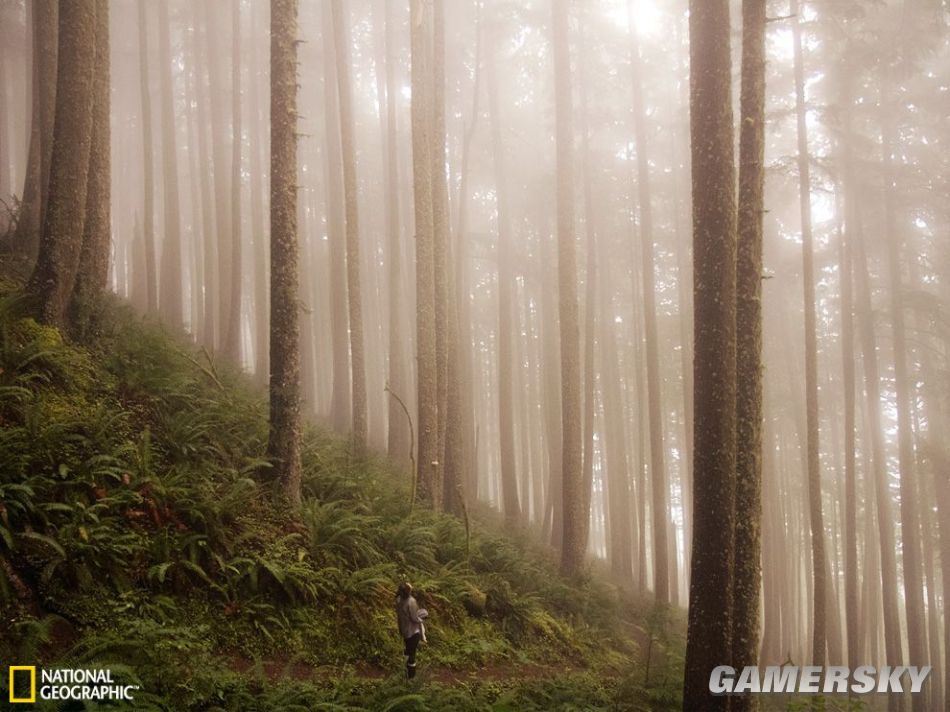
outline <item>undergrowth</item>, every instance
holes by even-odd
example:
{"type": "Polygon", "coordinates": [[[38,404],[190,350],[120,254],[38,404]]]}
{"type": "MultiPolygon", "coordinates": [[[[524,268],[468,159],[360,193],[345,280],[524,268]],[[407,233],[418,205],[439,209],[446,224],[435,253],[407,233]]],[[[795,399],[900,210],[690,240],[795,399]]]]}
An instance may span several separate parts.
{"type": "Polygon", "coordinates": [[[266,402],[246,379],[118,304],[108,306],[95,339],[79,345],[27,317],[18,291],[8,282],[0,293],[0,660],[26,663],[107,666],[142,685],[135,707],[178,710],[431,709],[660,709],[677,707],[682,643],[672,639],[653,659],[649,680],[637,660],[646,608],[595,576],[561,579],[548,553],[524,535],[504,536],[485,513],[475,517],[471,541],[459,520],[409,505],[409,478],[379,458],[355,458],[346,441],[308,426],[303,446],[303,506],[293,511],[281,503],[266,460],[266,402]],[[410,579],[431,615],[419,682],[410,687],[400,678],[401,642],[394,626],[393,593],[398,580],[410,579]],[[459,671],[450,682],[440,682],[436,670],[459,671]],[[499,671],[494,679],[476,674],[484,666],[499,671]],[[527,666],[559,674],[519,673],[527,666]]]}

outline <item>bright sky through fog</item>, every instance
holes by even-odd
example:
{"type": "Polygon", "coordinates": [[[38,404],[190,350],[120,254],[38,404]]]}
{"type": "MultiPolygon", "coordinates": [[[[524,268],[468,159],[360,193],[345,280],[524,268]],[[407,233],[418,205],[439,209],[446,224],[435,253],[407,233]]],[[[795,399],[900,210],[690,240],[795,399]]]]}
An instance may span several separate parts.
{"type": "Polygon", "coordinates": [[[620,28],[626,29],[629,24],[629,2],[633,1],[634,11],[633,18],[638,27],[641,36],[657,34],[661,29],[662,15],[656,4],[658,0],[611,0],[603,4],[603,13],[608,19],[620,28]]]}

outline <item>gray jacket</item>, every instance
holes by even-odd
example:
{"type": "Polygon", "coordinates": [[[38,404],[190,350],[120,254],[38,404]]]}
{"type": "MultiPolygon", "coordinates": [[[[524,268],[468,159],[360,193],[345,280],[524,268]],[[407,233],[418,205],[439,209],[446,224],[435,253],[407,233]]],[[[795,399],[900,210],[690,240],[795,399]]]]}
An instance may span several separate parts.
{"type": "Polygon", "coordinates": [[[397,599],[396,606],[396,610],[399,629],[403,638],[407,639],[418,633],[421,634],[421,638],[425,641],[425,629],[423,621],[428,616],[428,612],[424,609],[420,609],[415,598],[411,595],[403,599],[397,599]]]}

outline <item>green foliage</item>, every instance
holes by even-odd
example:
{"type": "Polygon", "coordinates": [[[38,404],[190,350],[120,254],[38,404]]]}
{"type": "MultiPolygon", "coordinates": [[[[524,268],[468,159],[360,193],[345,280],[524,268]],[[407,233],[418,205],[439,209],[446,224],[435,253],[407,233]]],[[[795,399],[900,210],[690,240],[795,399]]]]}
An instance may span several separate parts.
{"type": "MultiPolygon", "coordinates": [[[[548,553],[532,544],[499,536],[477,516],[471,542],[457,519],[408,506],[409,479],[380,459],[355,457],[347,442],[310,428],[303,445],[304,503],[296,512],[284,508],[268,473],[266,403],[243,379],[204,354],[193,354],[157,325],[140,321],[122,306],[107,306],[94,343],[73,343],[24,316],[18,295],[0,292],[0,575],[0,658],[124,666],[143,684],[142,708],[249,710],[341,709],[616,709],[637,652],[631,636],[641,615],[615,588],[591,578],[565,582],[548,553]],[[392,609],[395,586],[408,578],[431,615],[420,685],[408,688],[401,678],[402,655],[392,609]],[[463,684],[426,678],[426,669],[472,672],[463,684]],[[481,665],[499,672],[485,679],[474,673],[481,665]]],[[[671,673],[645,687],[641,670],[635,699],[675,707],[676,693],[663,697],[671,673]]],[[[672,652],[664,657],[670,667],[678,664],[672,652]]]]}

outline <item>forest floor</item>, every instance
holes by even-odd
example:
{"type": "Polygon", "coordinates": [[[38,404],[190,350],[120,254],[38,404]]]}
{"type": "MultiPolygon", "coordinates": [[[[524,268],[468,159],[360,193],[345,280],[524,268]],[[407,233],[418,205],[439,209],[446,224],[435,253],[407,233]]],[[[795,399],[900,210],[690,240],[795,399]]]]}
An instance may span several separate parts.
{"type": "Polygon", "coordinates": [[[658,620],[650,601],[639,600],[590,570],[571,580],[561,577],[553,554],[533,531],[508,532],[492,511],[473,507],[471,533],[454,517],[409,506],[410,484],[407,474],[380,457],[355,457],[347,441],[309,425],[303,444],[303,506],[297,511],[282,505],[266,461],[266,400],[248,378],[196,349],[185,337],[136,316],[122,303],[109,304],[93,338],[77,339],[29,319],[17,281],[0,275],[0,550],[0,659],[32,664],[104,667],[142,687],[133,708],[164,710],[439,710],[675,709],[680,702],[683,614],[672,610],[658,620]],[[393,611],[393,590],[408,578],[430,612],[429,643],[420,650],[418,679],[407,685],[393,611]],[[646,650],[651,658],[649,679],[645,674],[646,650]]]}

